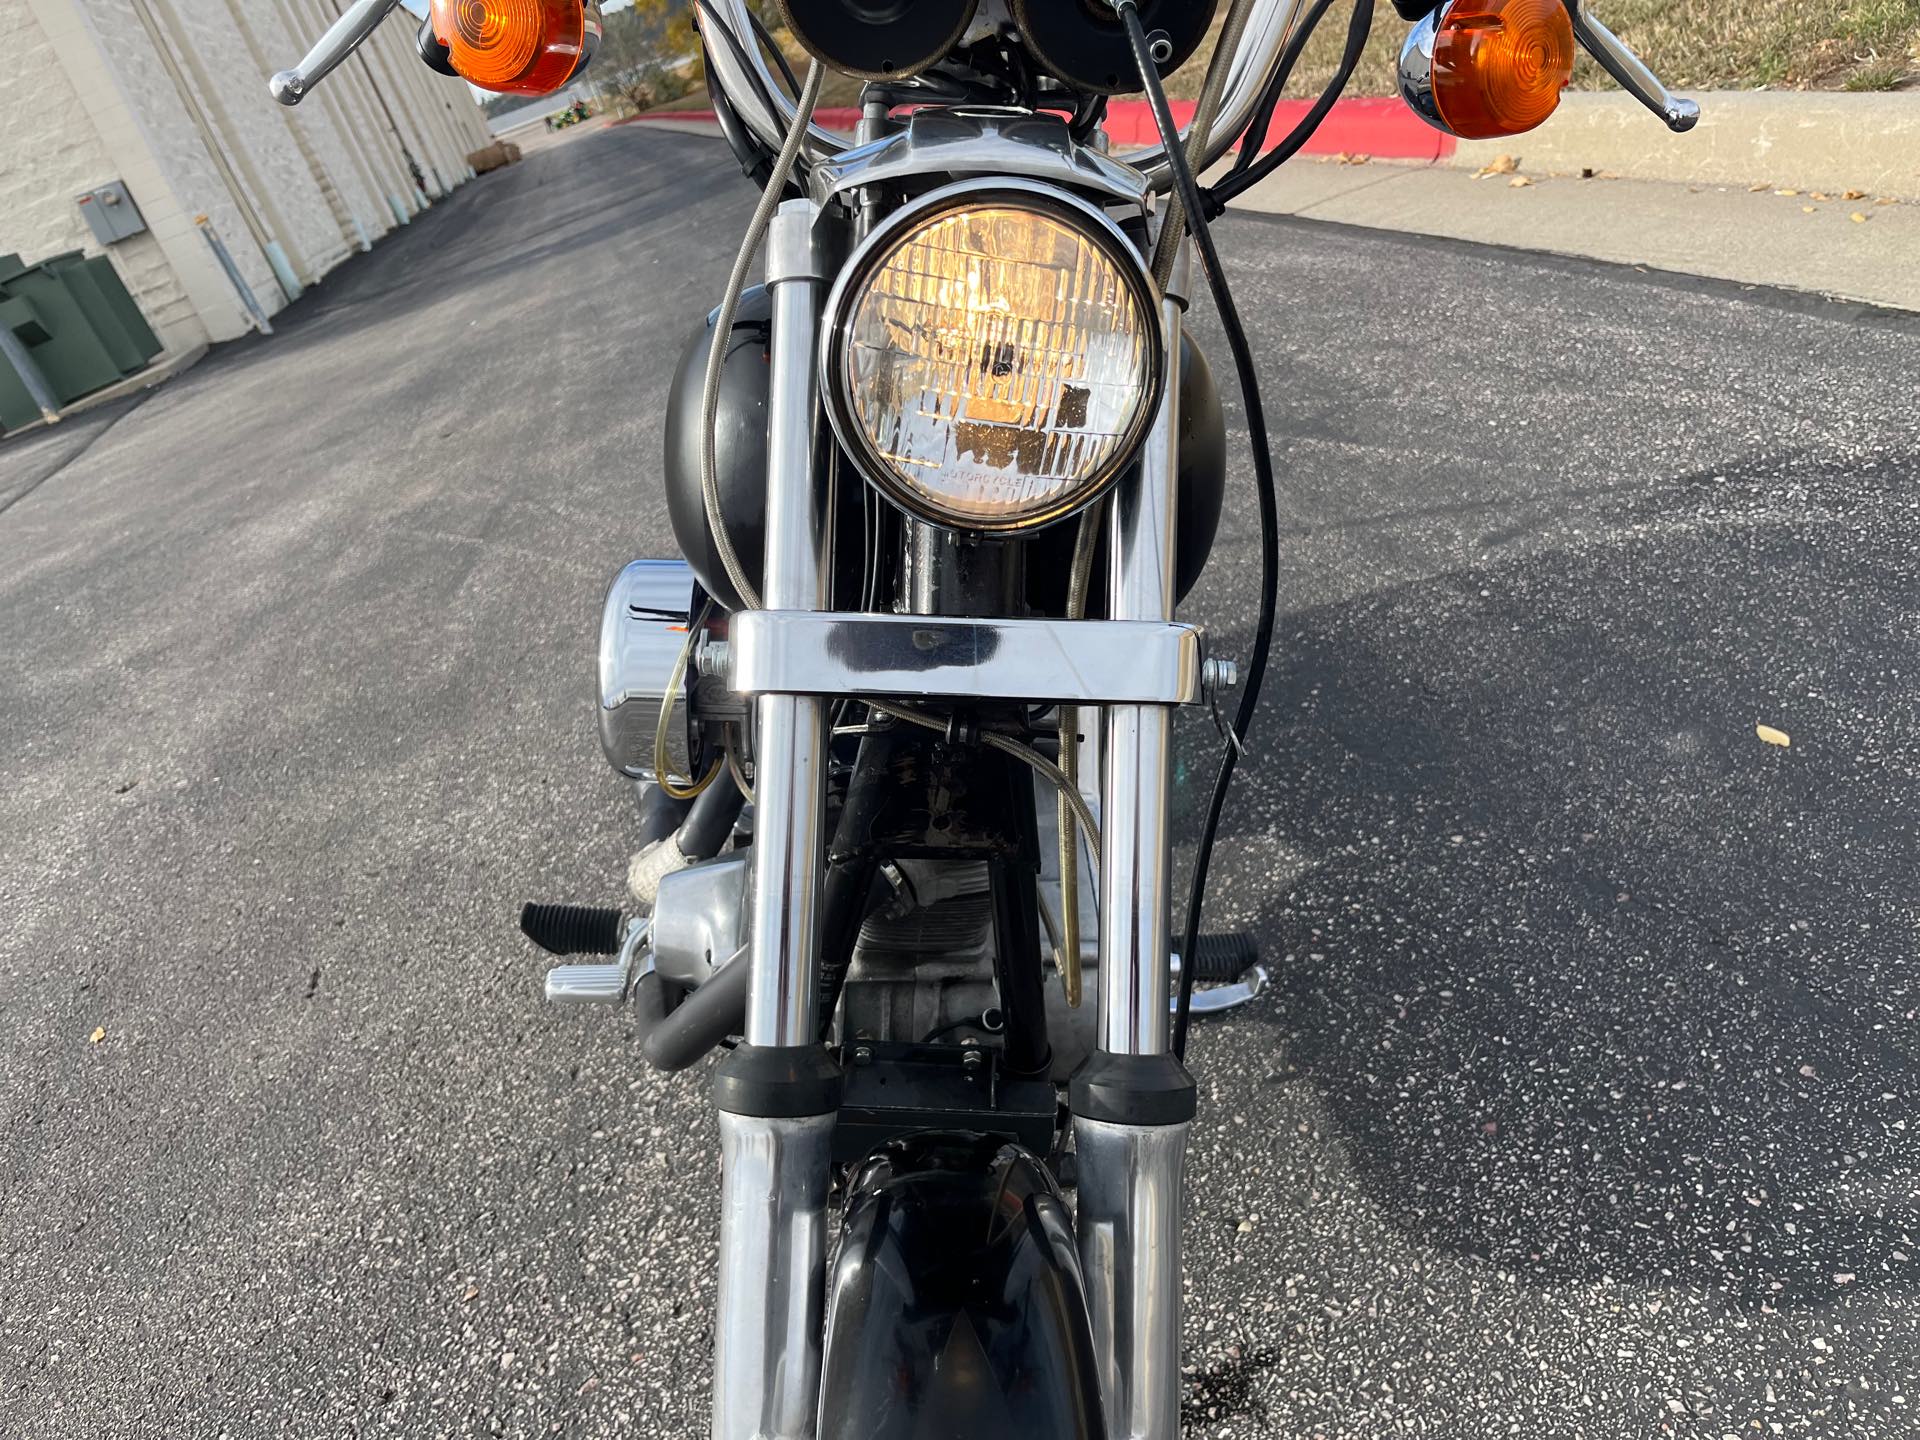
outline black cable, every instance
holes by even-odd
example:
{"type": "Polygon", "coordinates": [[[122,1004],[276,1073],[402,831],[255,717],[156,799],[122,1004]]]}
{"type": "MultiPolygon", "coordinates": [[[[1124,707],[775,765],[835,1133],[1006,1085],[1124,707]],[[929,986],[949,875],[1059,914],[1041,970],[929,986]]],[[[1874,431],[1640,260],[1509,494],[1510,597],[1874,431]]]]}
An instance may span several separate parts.
{"type": "Polygon", "coordinates": [[[797,98],[801,87],[786,57],[764,25],[757,13],[749,5],[748,12],[751,26],[757,39],[773,57],[792,95],[797,98]]]}
{"type": "Polygon", "coordinates": [[[1360,60],[1371,28],[1374,6],[1373,0],[1356,0],[1339,69],[1310,110],[1279,145],[1243,170],[1238,167],[1211,190],[1217,213],[1234,198],[1264,179],[1298,152],[1322,122],[1343,92],[1360,60]]]}
{"type": "Polygon", "coordinates": [[[1257,100],[1252,119],[1242,137],[1239,152],[1232,170],[1236,173],[1249,167],[1264,147],[1276,109],[1301,53],[1334,1],[1317,0],[1289,41],[1268,83],[1257,100]]]}
{"type": "MultiPolygon", "coordinates": [[[[772,172],[772,155],[757,144],[734,108],[723,86],[709,83],[708,89],[716,120],[724,139],[745,176],[759,189],[764,190],[772,172]]],[[[708,75],[712,74],[710,52],[703,38],[700,47],[708,75]]]]}
{"type": "MultiPolygon", "coordinates": [[[[1234,361],[1246,411],[1260,514],[1261,584],[1258,619],[1240,701],[1232,723],[1232,741],[1225,747],[1196,854],[1181,954],[1186,958],[1196,954],[1204,893],[1214,841],[1239,752],[1249,732],[1268,662],[1277,606],[1278,562],[1278,506],[1269,439],[1251,349],[1222,268],[1197,185],[1150,52],[1135,0],[1118,0],[1117,10],[1125,26],[1169,164],[1234,361]]],[[[1173,1036],[1174,1054],[1184,1057],[1196,964],[1183,963],[1173,1036]]]]}
{"type": "MultiPolygon", "coordinates": [[[[757,75],[756,70],[741,42],[727,22],[717,14],[709,0],[694,0],[696,8],[720,35],[732,57],[756,95],[770,112],[778,113],[778,108],[757,75]]],[[[708,71],[710,94],[714,86],[711,67],[708,71]]],[[[708,26],[701,24],[697,27],[703,34],[708,26]]]]}

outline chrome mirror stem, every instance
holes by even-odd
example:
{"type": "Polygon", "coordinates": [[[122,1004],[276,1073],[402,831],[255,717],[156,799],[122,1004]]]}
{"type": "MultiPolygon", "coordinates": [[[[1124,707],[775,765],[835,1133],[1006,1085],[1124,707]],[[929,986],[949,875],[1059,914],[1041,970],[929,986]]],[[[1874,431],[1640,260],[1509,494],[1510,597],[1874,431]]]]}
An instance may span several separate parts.
{"type": "Polygon", "coordinates": [[[276,73],[269,82],[269,89],[275,100],[286,106],[296,106],[313,87],[351,54],[387,17],[399,5],[399,0],[355,0],[294,68],[276,73]]]}
{"type": "Polygon", "coordinates": [[[1697,102],[1672,95],[1641,59],[1577,0],[1565,0],[1576,39],[1625,90],[1663,120],[1672,132],[1682,133],[1692,129],[1698,121],[1701,113],[1697,102]]]}

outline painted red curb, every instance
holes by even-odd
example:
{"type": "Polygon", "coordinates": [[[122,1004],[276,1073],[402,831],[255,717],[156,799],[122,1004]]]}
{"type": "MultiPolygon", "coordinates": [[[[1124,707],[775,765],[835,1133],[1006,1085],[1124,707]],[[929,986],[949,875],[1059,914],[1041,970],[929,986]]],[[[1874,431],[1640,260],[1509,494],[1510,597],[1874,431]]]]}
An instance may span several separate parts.
{"type": "MultiPolygon", "coordinates": [[[[1456,141],[1422,121],[1397,98],[1355,98],[1338,100],[1303,147],[1302,154],[1363,154],[1382,159],[1440,160],[1452,154],[1456,141]]],[[[1142,146],[1157,143],[1158,131],[1149,106],[1145,101],[1110,102],[1105,127],[1116,146],[1142,146]]],[[[1286,100],[1277,105],[1267,138],[1267,148],[1283,139],[1312,106],[1307,100],[1286,100]]],[[[1169,105],[1177,124],[1183,127],[1193,118],[1194,102],[1173,102],[1169,105]]]]}
{"type": "MultiPolygon", "coordinates": [[[[1453,154],[1455,139],[1427,125],[1396,98],[1353,98],[1337,101],[1302,150],[1310,154],[1364,154],[1375,158],[1437,161],[1453,154]]],[[[1119,101],[1108,104],[1106,128],[1116,146],[1136,147],[1155,143],[1158,133],[1148,104],[1143,101],[1119,101]]],[[[1307,100],[1281,101],[1269,130],[1269,145],[1279,142],[1312,107],[1307,100]]],[[[829,130],[852,131],[860,120],[857,108],[832,108],[816,112],[816,122],[829,130]]],[[[652,120],[713,121],[712,111],[655,112],[616,123],[652,120]]],[[[1194,102],[1175,101],[1170,105],[1176,122],[1183,126],[1193,117],[1194,102]]]]}

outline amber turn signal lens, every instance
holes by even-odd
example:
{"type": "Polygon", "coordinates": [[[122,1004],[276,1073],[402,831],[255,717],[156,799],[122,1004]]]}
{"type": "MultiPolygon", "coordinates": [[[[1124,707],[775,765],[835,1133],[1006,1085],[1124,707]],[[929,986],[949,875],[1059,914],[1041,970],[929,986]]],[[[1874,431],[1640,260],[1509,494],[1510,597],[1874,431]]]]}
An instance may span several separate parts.
{"type": "Polygon", "coordinates": [[[544,94],[561,88],[586,64],[601,35],[600,7],[589,0],[432,0],[432,24],[454,70],[474,85],[493,91],[544,94]]]}
{"type": "Polygon", "coordinates": [[[1571,77],[1575,45],[1570,17],[1562,0],[1456,0],[1440,14],[1432,47],[1432,91],[1434,104],[1452,132],[1464,138],[1490,138],[1520,133],[1538,126],[1551,115],[1571,77]]]}

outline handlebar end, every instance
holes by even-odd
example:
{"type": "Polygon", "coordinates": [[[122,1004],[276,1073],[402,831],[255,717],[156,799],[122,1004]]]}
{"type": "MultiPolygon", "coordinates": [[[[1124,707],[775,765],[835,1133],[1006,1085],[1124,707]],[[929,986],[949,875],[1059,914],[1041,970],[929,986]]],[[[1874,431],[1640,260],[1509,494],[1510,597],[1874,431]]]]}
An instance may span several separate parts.
{"type": "Polygon", "coordinates": [[[1693,129],[1699,120],[1701,112],[1698,104],[1692,100],[1675,97],[1666,106],[1663,117],[1669,129],[1675,133],[1684,133],[1693,129]]]}
{"type": "Polygon", "coordinates": [[[306,94],[307,86],[304,78],[298,71],[288,70],[275,73],[269,81],[269,89],[273,98],[282,105],[291,107],[299,104],[306,94]]]}

